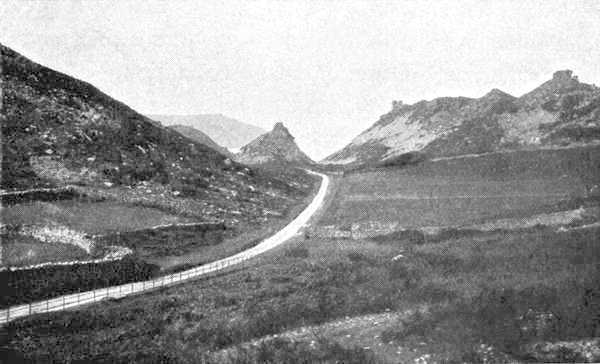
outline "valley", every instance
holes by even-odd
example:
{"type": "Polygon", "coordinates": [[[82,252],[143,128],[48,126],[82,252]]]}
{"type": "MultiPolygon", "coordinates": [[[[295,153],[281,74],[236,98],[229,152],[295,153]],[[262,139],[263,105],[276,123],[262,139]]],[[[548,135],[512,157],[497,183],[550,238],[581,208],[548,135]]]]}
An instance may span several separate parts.
{"type": "MultiPolygon", "coordinates": [[[[219,114],[142,114],[90,84],[37,63],[7,46],[0,45],[2,98],[0,208],[0,280],[3,284],[0,308],[0,362],[137,363],[415,363],[599,362],[600,352],[600,87],[582,82],[569,70],[555,71],[551,78],[518,98],[495,88],[480,97],[447,96],[405,104],[401,101],[341,149],[319,162],[303,151],[286,125],[305,122],[295,119],[295,103],[269,131],[219,114]]],[[[261,98],[239,99],[229,90],[216,98],[220,105],[242,105],[261,98]]],[[[211,101],[171,89],[201,111],[211,101]]],[[[266,96],[261,107],[290,100],[266,96]]],[[[278,94],[286,87],[270,85],[278,94]]],[[[166,103],[163,110],[178,110],[166,103]]]]}

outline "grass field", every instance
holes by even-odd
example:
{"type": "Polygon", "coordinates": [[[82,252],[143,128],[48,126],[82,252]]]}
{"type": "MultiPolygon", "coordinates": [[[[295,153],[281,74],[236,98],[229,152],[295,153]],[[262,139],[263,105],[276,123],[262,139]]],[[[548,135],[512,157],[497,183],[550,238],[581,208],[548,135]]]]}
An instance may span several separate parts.
{"type": "Polygon", "coordinates": [[[528,152],[524,158],[520,159],[513,155],[492,155],[476,158],[431,162],[405,168],[383,168],[369,171],[349,173],[342,180],[329,215],[320,222],[324,225],[342,225],[350,223],[370,221],[389,222],[399,222],[402,227],[449,226],[477,223],[497,218],[526,216],[578,207],[588,196],[589,188],[600,183],[600,148],[589,148],[580,150],[567,150],[557,156],[556,151],[528,152]]]}
{"type": "Polygon", "coordinates": [[[72,229],[90,234],[104,234],[148,228],[157,225],[192,222],[192,220],[163,212],[157,209],[113,202],[109,201],[88,203],[74,200],[52,202],[33,202],[8,206],[0,210],[1,219],[4,224],[34,224],[43,225],[46,221],[66,226],[72,229]]]}
{"type": "MultiPolygon", "coordinates": [[[[414,315],[406,322],[389,322],[381,328],[382,346],[371,350],[376,357],[390,347],[412,348],[394,356],[378,356],[381,361],[395,362],[413,359],[427,352],[441,359],[457,359],[478,354],[477,349],[482,342],[491,345],[514,358],[527,358],[526,345],[539,340],[572,339],[597,335],[600,325],[596,318],[600,301],[600,288],[597,281],[600,250],[595,243],[600,235],[600,228],[559,234],[542,229],[531,229],[524,233],[479,236],[477,242],[465,237],[435,244],[414,245],[410,240],[379,243],[363,241],[309,240],[283,248],[258,260],[252,269],[234,272],[206,281],[199,281],[155,293],[66,312],[38,316],[8,324],[2,336],[6,341],[2,345],[30,359],[130,361],[170,360],[176,362],[193,362],[213,351],[238,345],[252,339],[309,324],[317,324],[344,317],[389,311],[400,312],[419,306],[428,307],[429,315],[414,315]],[[551,312],[561,320],[534,334],[527,331],[524,317],[532,308],[536,312],[551,312]],[[399,254],[405,254],[403,259],[391,260],[399,254]]],[[[342,338],[329,337],[333,343],[342,338]]]]}

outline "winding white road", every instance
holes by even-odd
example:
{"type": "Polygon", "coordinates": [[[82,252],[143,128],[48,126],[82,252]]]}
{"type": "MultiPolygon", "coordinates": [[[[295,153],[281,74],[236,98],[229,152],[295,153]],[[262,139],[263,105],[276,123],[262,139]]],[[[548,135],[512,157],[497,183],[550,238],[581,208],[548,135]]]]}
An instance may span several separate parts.
{"type": "Polygon", "coordinates": [[[152,280],[132,283],[62,296],[47,300],[23,305],[9,307],[8,309],[0,310],[0,323],[4,323],[17,318],[39,313],[61,310],[110,298],[118,298],[162,287],[171,285],[198,277],[224,269],[240,263],[254,257],[282,244],[298,234],[303,227],[307,225],[310,219],[323,204],[329,187],[330,180],[327,175],[312,171],[306,171],[322,178],[320,188],[310,204],[293,220],[282,229],[272,236],[264,240],[252,248],[223,259],[188,270],[160,277],[152,280]]]}

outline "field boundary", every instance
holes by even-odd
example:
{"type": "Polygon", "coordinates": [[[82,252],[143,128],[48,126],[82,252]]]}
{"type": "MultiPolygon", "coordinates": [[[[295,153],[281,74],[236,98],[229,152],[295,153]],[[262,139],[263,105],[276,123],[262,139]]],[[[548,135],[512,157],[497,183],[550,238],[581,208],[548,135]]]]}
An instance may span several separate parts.
{"type": "Polygon", "coordinates": [[[78,293],[60,296],[55,298],[27,304],[12,306],[0,311],[0,324],[8,322],[18,318],[40,313],[59,311],[81,305],[100,301],[109,298],[119,298],[148,291],[162,287],[170,286],[212,273],[241,263],[259,255],[285,242],[296,235],[309,221],[314,214],[323,204],[329,185],[330,180],[327,175],[312,171],[307,172],[321,177],[322,181],[317,193],[311,202],[297,217],[276,233],[253,247],[229,257],[225,258],[184,271],[163,276],[148,281],[135,282],[78,293]]]}
{"type": "Polygon", "coordinates": [[[72,185],[67,185],[67,186],[51,188],[36,188],[24,190],[8,191],[4,191],[0,192],[0,200],[3,205],[10,205],[23,202],[36,201],[50,201],[70,199],[86,197],[72,185]]]}

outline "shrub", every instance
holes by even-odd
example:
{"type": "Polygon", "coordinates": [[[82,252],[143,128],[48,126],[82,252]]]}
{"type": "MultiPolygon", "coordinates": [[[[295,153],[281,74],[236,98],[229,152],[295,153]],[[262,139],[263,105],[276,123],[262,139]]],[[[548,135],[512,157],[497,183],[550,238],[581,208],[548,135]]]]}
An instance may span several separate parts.
{"type": "Polygon", "coordinates": [[[361,252],[357,251],[353,251],[349,253],[348,252],[347,256],[352,263],[358,263],[363,262],[372,263],[372,259],[371,259],[361,252]]]}
{"type": "Polygon", "coordinates": [[[295,258],[302,258],[300,259],[308,258],[310,255],[309,249],[307,247],[300,245],[302,246],[296,246],[291,248],[287,250],[284,254],[286,257],[295,258]]]}

